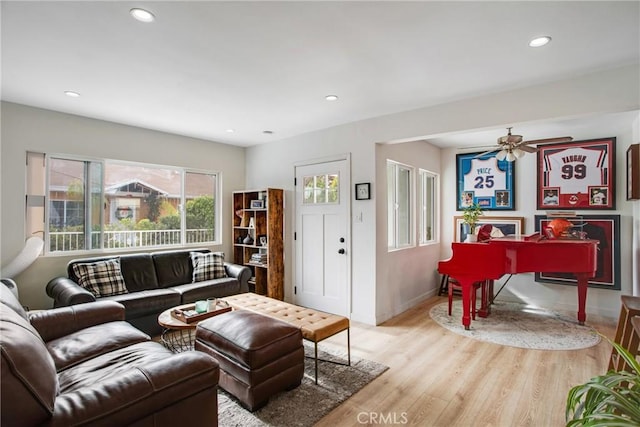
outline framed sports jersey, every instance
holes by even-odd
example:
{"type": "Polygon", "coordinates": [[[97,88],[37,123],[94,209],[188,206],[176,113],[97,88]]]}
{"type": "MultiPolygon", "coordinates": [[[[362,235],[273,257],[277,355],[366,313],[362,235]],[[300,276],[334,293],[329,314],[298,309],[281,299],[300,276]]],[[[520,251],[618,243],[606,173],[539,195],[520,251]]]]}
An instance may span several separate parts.
{"type": "Polygon", "coordinates": [[[457,191],[457,203],[456,210],[461,210],[475,203],[479,205],[483,210],[506,211],[515,209],[514,178],[514,171],[515,163],[496,159],[496,152],[490,153],[465,153],[456,155],[457,191]]]}
{"type": "MultiPolygon", "coordinates": [[[[620,215],[580,215],[575,217],[565,218],[573,224],[572,230],[584,232],[584,238],[598,240],[597,263],[596,277],[589,279],[588,286],[616,290],[621,290],[620,243],[620,215]]],[[[561,284],[576,285],[577,281],[573,274],[567,273],[535,273],[535,281],[540,282],[561,284]]],[[[553,218],[542,215],[535,215],[535,231],[544,230],[553,218]]]]}
{"type": "Polygon", "coordinates": [[[550,209],[555,210],[569,209],[573,210],[580,209],[615,209],[615,137],[539,146],[537,156],[538,167],[537,206],[540,210],[550,209]]]}

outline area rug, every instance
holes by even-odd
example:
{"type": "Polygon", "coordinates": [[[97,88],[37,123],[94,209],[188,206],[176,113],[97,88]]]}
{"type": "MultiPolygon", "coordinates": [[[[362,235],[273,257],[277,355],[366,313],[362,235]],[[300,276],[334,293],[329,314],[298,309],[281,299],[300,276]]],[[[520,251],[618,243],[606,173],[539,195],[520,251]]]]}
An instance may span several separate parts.
{"type": "Polygon", "coordinates": [[[319,362],[319,374],[318,385],[314,380],[313,346],[305,341],[305,371],[301,386],[293,390],[280,393],[272,397],[266,406],[252,413],[242,408],[235,398],[220,388],[218,394],[219,427],[235,426],[250,427],[257,426],[280,426],[284,427],[297,426],[302,427],[311,426],[340,404],[384,372],[389,368],[381,364],[351,356],[351,366],[346,366],[326,361],[343,363],[347,360],[346,352],[341,352],[328,347],[319,351],[319,358],[326,360],[319,362]]]}
{"type": "Polygon", "coordinates": [[[433,307],[429,312],[430,317],[443,327],[455,333],[479,340],[508,346],[531,349],[548,350],[572,350],[586,348],[596,345],[600,342],[600,337],[592,327],[579,325],[575,314],[561,313],[516,303],[504,302],[495,302],[491,307],[491,314],[485,318],[476,317],[471,323],[471,330],[465,330],[461,322],[462,310],[462,302],[458,300],[453,302],[452,316],[448,316],[448,303],[444,302],[433,307]]]}

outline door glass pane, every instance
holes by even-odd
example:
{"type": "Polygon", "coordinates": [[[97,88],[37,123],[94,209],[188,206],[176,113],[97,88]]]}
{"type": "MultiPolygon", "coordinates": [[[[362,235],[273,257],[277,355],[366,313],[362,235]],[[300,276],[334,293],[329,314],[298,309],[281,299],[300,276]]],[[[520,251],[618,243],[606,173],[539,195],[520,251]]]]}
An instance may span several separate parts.
{"type": "Polygon", "coordinates": [[[327,199],[329,203],[339,203],[339,178],[337,174],[332,174],[327,176],[327,199]]]}
{"type": "Polygon", "coordinates": [[[314,177],[308,176],[303,178],[303,204],[312,204],[314,201],[314,177]]]}

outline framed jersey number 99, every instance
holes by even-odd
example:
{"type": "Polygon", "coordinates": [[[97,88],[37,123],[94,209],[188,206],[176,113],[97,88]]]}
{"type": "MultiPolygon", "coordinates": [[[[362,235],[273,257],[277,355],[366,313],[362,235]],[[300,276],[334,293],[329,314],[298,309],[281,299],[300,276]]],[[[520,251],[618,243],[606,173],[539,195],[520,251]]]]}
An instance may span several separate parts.
{"type": "Polygon", "coordinates": [[[539,146],[537,156],[537,208],[541,210],[548,209],[569,209],[573,210],[604,209],[615,209],[615,137],[539,146]]]}
{"type": "Polygon", "coordinates": [[[457,193],[457,210],[461,210],[475,203],[479,205],[484,210],[506,211],[515,209],[514,179],[514,171],[515,163],[496,159],[496,152],[484,153],[465,153],[456,155],[457,193]]]}

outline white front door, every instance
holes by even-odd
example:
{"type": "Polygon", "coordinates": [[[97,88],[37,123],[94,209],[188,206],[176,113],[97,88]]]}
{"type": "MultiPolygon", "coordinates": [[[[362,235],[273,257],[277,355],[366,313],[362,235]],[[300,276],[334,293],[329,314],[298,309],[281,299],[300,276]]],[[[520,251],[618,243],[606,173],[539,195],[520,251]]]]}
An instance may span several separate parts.
{"type": "Polygon", "coordinates": [[[296,166],[295,212],[295,270],[294,296],[296,304],[330,313],[348,316],[350,301],[350,231],[349,227],[350,187],[350,176],[348,159],[296,166]]]}

